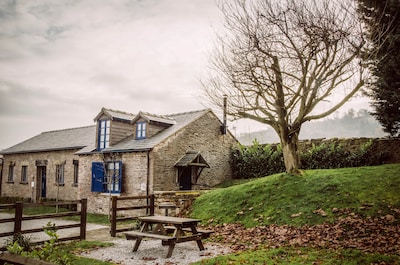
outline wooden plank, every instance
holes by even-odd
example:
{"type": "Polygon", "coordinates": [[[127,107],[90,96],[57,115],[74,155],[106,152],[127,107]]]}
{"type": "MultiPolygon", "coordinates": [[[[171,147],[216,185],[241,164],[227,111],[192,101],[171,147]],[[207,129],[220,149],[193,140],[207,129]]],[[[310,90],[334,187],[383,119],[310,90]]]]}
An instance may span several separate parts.
{"type": "Polygon", "coordinates": [[[149,205],[141,205],[137,206],[134,206],[120,207],[115,210],[121,211],[126,210],[124,211],[129,210],[145,209],[149,209],[152,207],[149,205]]]}
{"type": "Polygon", "coordinates": [[[179,243],[191,241],[196,241],[201,240],[202,236],[201,234],[195,234],[187,236],[182,236],[178,238],[177,237],[176,243],[179,243]]]}
{"type": "Polygon", "coordinates": [[[202,221],[198,219],[184,218],[168,216],[144,216],[142,217],[138,217],[139,220],[152,223],[174,224],[183,225],[192,225],[200,222],[202,221]]]}
{"type": "Polygon", "coordinates": [[[22,257],[24,256],[8,253],[4,252],[0,254],[0,264],[4,264],[5,262],[13,264],[22,265],[54,265],[56,264],[52,263],[35,259],[27,257],[22,257]]]}
{"type": "Polygon", "coordinates": [[[15,222],[15,217],[11,218],[8,218],[0,219],[0,223],[15,222]]]}
{"type": "MultiPolygon", "coordinates": [[[[50,230],[60,230],[64,229],[73,228],[81,227],[81,224],[79,223],[75,223],[77,224],[72,224],[56,226],[54,228],[52,227],[47,228],[50,230]]],[[[23,230],[19,233],[23,234],[27,234],[32,233],[43,232],[44,230],[44,228],[42,227],[38,228],[30,229],[23,230]]]]}
{"type": "Polygon", "coordinates": [[[149,233],[136,231],[132,231],[130,232],[126,232],[124,233],[128,241],[132,239],[146,237],[150,238],[154,238],[163,240],[167,241],[176,240],[176,238],[174,237],[169,236],[165,235],[149,233]]]}
{"type": "MultiPolygon", "coordinates": [[[[210,230],[198,229],[196,229],[198,233],[200,233],[202,237],[202,239],[205,239],[209,237],[215,231],[210,230]]],[[[163,228],[165,228],[167,232],[172,231],[173,231],[177,228],[174,226],[166,226],[163,228]]],[[[191,232],[191,228],[182,228],[183,231],[187,232],[191,232]]]]}
{"type": "Polygon", "coordinates": [[[23,221],[32,220],[42,219],[51,218],[63,217],[72,216],[79,216],[82,214],[79,212],[72,211],[74,212],[66,212],[54,214],[45,214],[37,215],[23,216],[22,219],[23,221]]]}
{"type": "Polygon", "coordinates": [[[125,196],[127,197],[123,196],[125,197],[116,197],[118,201],[125,200],[131,200],[146,199],[150,197],[151,196],[125,196]]]}

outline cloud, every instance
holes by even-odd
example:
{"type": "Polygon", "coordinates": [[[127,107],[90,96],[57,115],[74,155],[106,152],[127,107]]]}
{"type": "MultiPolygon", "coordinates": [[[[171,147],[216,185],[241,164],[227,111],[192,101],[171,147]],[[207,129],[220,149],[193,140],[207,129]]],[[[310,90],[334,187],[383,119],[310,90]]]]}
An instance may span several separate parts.
{"type": "Polygon", "coordinates": [[[141,110],[164,114],[203,108],[198,98],[200,93],[198,81],[207,63],[207,50],[211,48],[212,24],[218,21],[219,12],[213,0],[135,0],[118,0],[114,1],[98,0],[63,0],[9,1],[0,1],[0,72],[2,73],[0,83],[0,148],[10,146],[39,132],[91,124],[102,106],[135,113],[141,110]]]}

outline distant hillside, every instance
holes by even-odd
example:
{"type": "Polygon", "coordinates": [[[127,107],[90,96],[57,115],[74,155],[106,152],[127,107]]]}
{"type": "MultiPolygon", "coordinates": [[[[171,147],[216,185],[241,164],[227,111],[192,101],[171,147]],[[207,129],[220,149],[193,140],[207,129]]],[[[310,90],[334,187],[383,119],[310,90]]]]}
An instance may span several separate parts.
{"type": "MultiPolygon", "coordinates": [[[[365,110],[360,110],[356,115],[353,110],[350,111],[340,118],[335,118],[311,122],[303,124],[300,134],[300,139],[335,138],[347,138],[360,137],[377,138],[386,136],[382,129],[382,128],[378,121],[365,110]]],[[[249,145],[256,139],[261,143],[278,143],[279,139],[274,130],[270,128],[271,129],[247,133],[242,133],[237,137],[240,142],[245,145],[249,145]]]]}

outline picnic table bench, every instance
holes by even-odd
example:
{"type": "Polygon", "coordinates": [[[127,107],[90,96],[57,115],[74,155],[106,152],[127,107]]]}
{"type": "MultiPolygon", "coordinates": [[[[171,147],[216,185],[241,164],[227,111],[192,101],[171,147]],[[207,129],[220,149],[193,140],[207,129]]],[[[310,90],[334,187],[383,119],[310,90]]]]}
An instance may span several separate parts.
{"type": "Polygon", "coordinates": [[[163,245],[167,245],[169,246],[166,258],[171,257],[175,246],[178,243],[192,241],[196,241],[200,251],[205,250],[202,242],[203,234],[198,231],[196,227],[200,220],[196,219],[165,216],[146,216],[137,218],[142,222],[142,225],[140,231],[130,231],[124,233],[127,240],[137,239],[133,248],[133,252],[137,251],[143,238],[145,237],[150,238],[160,239],[163,245]],[[172,229],[173,234],[168,236],[167,230],[172,229]]]}

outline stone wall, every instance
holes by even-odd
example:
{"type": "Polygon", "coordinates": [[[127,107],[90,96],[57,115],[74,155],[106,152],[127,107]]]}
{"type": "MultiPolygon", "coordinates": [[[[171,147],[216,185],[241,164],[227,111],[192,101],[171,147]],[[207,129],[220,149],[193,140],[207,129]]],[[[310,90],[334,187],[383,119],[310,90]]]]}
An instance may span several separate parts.
{"type": "Polygon", "coordinates": [[[165,209],[160,208],[160,205],[167,204],[175,205],[177,207],[174,209],[168,209],[168,215],[173,216],[177,216],[186,217],[188,212],[196,198],[208,191],[202,190],[202,191],[198,190],[196,191],[158,191],[154,192],[155,198],[155,215],[165,215],[165,209]]]}
{"type": "Polygon", "coordinates": [[[65,151],[56,151],[37,153],[15,154],[16,155],[11,154],[4,156],[4,165],[2,175],[2,183],[1,196],[6,197],[17,197],[30,198],[35,200],[39,195],[40,190],[38,186],[41,181],[37,175],[37,166],[36,161],[46,161],[46,198],[54,199],[58,196],[64,200],[76,200],[78,197],[79,187],[74,184],[74,166],[73,161],[79,158],[73,154],[78,150],[69,150],[65,151]],[[61,186],[56,184],[56,165],[64,162],[64,185],[61,186]],[[14,181],[8,182],[9,168],[10,163],[14,163],[14,181]],[[21,182],[21,174],[22,166],[27,166],[27,182],[21,182]],[[32,189],[32,180],[34,182],[34,186],[32,189]]]}
{"type": "Polygon", "coordinates": [[[201,156],[206,160],[210,167],[203,170],[197,182],[197,185],[193,185],[192,189],[207,189],[231,178],[231,167],[229,163],[231,154],[232,147],[237,143],[236,139],[228,132],[225,136],[220,133],[220,121],[213,113],[209,112],[208,113],[186,127],[153,149],[153,167],[154,191],[158,191],[179,190],[177,179],[177,170],[174,165],[188,150],[193,151],[200,152],[201,156]]]}

